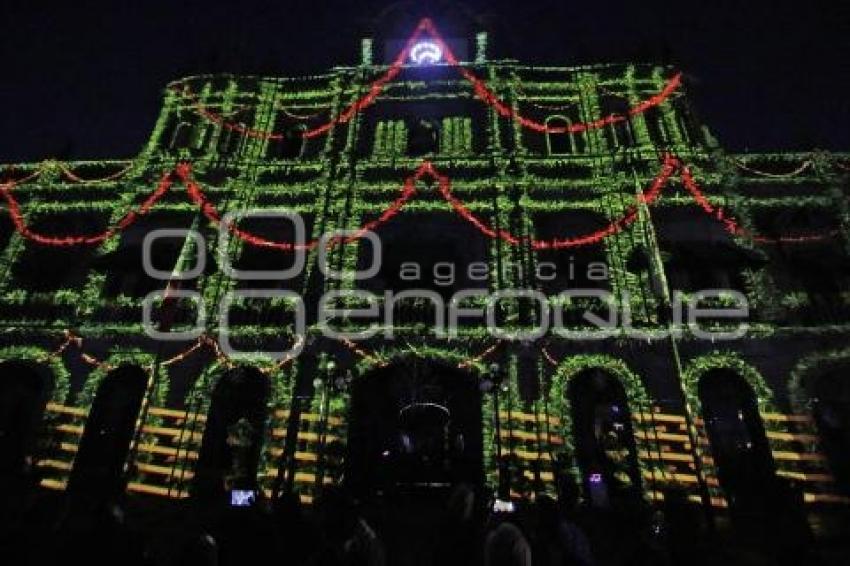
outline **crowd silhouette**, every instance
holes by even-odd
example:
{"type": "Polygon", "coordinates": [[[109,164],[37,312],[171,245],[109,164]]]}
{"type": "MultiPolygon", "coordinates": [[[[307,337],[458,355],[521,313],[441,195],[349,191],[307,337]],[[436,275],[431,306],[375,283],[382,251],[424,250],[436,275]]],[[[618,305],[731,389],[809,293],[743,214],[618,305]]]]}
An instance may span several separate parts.
{"type": "Polygon", "coordinates": [[[652,505],[640,499],[603,509],[579,501],[577,487],[563,488],[558,499],[544,495],[510,506],[495,506],[492,496],[466,484],[443,489],[405,490],[360,499],[342,487],[328,486],[312,505],[305,505],[291,492],[271,502],[260,497],[247,506],[233,506],[230,501],[190,499],[179,503],[127,496],[107,499],[45,491],[27,474],[6,475],[0,543],[4,564],[74,564],[138,566],[218,566],[254,564],[275,564],[299,566],[475,566],[535,566],[765,564],[825,565],[816,551],[795,487],[779,481],[768,500],[726,515],[732,526],[725,535],[707,527],[703,509],[687,500],[683,491],[669,490],[663,503],[652,505]]]}

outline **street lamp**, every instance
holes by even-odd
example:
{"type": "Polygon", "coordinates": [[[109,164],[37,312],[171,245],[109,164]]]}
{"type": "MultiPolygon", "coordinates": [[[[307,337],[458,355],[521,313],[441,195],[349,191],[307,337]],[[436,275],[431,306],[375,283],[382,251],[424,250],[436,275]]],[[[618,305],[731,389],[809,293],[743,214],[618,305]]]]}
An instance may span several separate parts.
{"type": "Polygon", "coordinates": [[[337,374],[337,366],[335,361],[327,358],[323,353],[319,363],[320,374],[314,379],[314,390],[321,388],[322,396],[320,410],[316,473],[316,492],[320,491],[323,485],[325,462],[324,454],[326,445],[330,400],[333,393],[341,389],[337,386],[339,381],[345,384],[345,378],[337,374]]]}
{"type": "Polygon", "coordinates": [[[502,383],[504,376],[500,365],[494,362],[489,367],[488,377],[482,382],[481,386],[483,393],[492,392],[493,394],[494,426],[495,432],[496,454],[498,474],[497,500],[509,500],[510,496],[510,484],[509,471],[506,466],[506,461],[503,457],[502,450],[499,395],[502,388],[502,383]]]}

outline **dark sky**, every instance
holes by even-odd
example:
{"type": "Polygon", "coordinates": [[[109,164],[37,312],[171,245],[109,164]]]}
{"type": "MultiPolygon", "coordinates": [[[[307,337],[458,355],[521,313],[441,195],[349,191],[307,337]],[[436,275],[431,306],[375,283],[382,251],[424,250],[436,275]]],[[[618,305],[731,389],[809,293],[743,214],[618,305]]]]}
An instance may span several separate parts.
{"type": "MultiPolygon", "coordinates": [[[[139,151],[153,127],[165,83],[182,75],[208,71],[270,69],[283,74],[324,70],[335,64],[356,63],[361,19],[377,14],[388,2],[364,0],[188,1],[91,2],[75,1],[2,0],[0,11],[0,60],[4,66],[0,83],[0,162],[62,158],[130,157],[139,151]]],[[[533,63],[572,64],[616,60],[671,60],[688,74],[697,111],[727,148],[738,150],[800,149],[821,148],[850,151],[850,3],[846,0],[791,2],[787,0],[630,1],[504,0],[486,2],[468,0],[469,8],[498,16],[504,40],[515,58],[533,63]]],[[[428,0],[419,3],[426,12],[428,0]]]]}

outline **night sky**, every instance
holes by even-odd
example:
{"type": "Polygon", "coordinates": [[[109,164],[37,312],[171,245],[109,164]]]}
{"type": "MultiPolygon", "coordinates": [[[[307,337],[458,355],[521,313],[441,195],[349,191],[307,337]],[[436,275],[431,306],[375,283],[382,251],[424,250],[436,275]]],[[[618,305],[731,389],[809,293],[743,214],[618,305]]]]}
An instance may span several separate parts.
{"type": "MultiPolygon", "coordinates": [[[[0,81],[0,162],[40,160],[49,157],[70,159],[130,157],[139,152],[154,125],[164,84],[183,75],[214,71],[253,72],[260,70],[283,75],[324,71],[336,64],[356,64],[362,23],[390,3],[364,0],[328,1],[317,0],[233,1],[43,2],[36,0],[3,0],[0,9],[0,49],[3,71],[0,81]]],[[[850,150],[850,4],[847,0],[791,2],[755,0],[686,2],[617,2],[565,0],[469,1],[467,7],[496,17],[503,44],[514,58],[530,63],[563,65],[610,61],[658,61],[674,63],[687,73],[698,114],[726,147],[732,150],[825,149],[850,150]]],[[[429,2],[411,3],[427,14],[429,2]]]]}

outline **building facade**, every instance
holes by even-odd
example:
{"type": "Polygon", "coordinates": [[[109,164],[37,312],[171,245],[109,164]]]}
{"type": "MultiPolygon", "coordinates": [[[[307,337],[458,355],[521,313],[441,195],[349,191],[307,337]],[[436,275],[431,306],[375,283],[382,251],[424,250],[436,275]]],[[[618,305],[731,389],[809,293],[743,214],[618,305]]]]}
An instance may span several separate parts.
{"type": "Polygon", "coordinates": [[[811,510],[849,504],[850,390],[844,377],[850,366],[849,155],[829,153],[729,154],[695,117],[678,70],[650,65],[538,66],[489,57],[486,32],[446,39],[425,19],[410,36],[365,38],[359,64],[305,77],[193,76],[168,84],[159,117],[145,149],[132,161],[41,162],[4,167],[0,297],[3,468],[36,473],[43,488],[109,496],[125,492],[169,498],[224,497],[235,491],[296,492],[307,502],[333,483],[371,494],[402,485],[475,483],[506,499],[563,493],[571,483],[594,506],[615,505],[619,499],[660,499],[673,489],[717,510],[748,503],[774,477],[797,481],[811,510]],[[737,307],[742,295],[749,306],[747,332],[734,340],[715,335],[738,327],[738,321],[709,314],[705,338],[678,315],[682,301],[708,308],[737,307]],[[382,251],[378,272],[360,281],[353,274],[369,267],[375,254],[365,229],[379,235],[382,251]],[[143,267],[145,236],[158,228],[176,231],[158,238],[148,249],[157,277],[143,267]],[[434,330],[452,316],[452,299],[463,311],[453,336],[434,330]],[[303,222],[303,239],[292,222],[255,213],[297,212],[303,222]],[[601,329],[584,315],[617,316],[617,331],[601,329]],[[290,278],[255,273],[290,269],[299,253],[306,261],[290,278]],[[560,324],[535,334],[544,315],[560,324]],[[360,311],[323,318],[330,307],[360,311]],[[353,335],[328,337],[324,325],[353,335]],[[514,292],[496,302],[487,298],[497,291],[514,292]],[[299,356],[272,356],[297,346],[299,356]],[[488,308],[499,330],[485,323],[488,308]]]}

